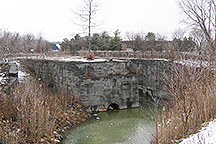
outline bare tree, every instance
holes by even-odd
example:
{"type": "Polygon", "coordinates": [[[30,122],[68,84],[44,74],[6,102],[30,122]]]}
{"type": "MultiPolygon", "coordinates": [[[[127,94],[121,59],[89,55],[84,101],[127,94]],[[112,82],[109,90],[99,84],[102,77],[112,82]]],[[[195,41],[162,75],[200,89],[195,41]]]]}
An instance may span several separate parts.
{"type": "Polygon", "coordinates": [[[210,50],[210,61],[215,51],[215,47],[214,42],[215,41],[214,34],[215,32],[215,38],[216,36],[216,27],[215,23],[216,19],[215,20],[216,14],[216,6],[214,0],[177,0],[179,6],[184,16],[183,22],[184,22],[190,26],[197,27],[198,27],[201,29],[205,36],[206,41],[207,40],[210,50]]]}
{"type": "Polygon", "coordinates": [[[95,0],[83,0],[83,4],[80,9],[76,10],[77,11],[71,10],[80,18],[78,19],[82,22],[75,23],[77,22],[72,22],[75,24],[82,27],[84,31],[88,30],[88,48],[90,52],[91,44],[91,34],[92,28],[94,28],[99,25],[101,24],[97,23],[94,23],[93,20],[95,19],[97,11],[99,10],[99,5],[97,1],[95,0]]]}
{"type": "Polygon", "coordinates": [[[34,47],[34,43],[35,37],[33,34],[29,33],[27,35],[26,33],[23,37],[23,44],[22,44],[24,48],[25,53],[29,53],[34,47]]]}
{"type": "Polygon", "coordinates": [[[0,55],[1,55],[0,57],[5,57],[10,55],[11,56],[15,54],[16,53],[21,51],[20,46],[21,45],[20,41],[21,37],[19,33],[12,33],[6,30],[0,30],[0,55]]]}
{"type": "Polygon", "coordinates": [[[200,29],[196,27],[192,28],[189,34],[189,36],[193,38],[193,39],[196,44],[197,50],[199,53],[200,55],[201,53],[201,51],[205,49],[203,48],[206,47],[206,42],[207,44],[205,37],[205,36],[201,29],[200,29]]]}
{"type": "Polygon", "coordinates": [[[145,34],[144,32],[140,32],[134,33],[136,32],[128,32],[130,31],[126,32],[126,37],[128,41],[130,44],[131,48],[133,48],[136,52],[136,50],[140,50],[144,47],[143,46],[145,39],[145,34]]]}
{"type": "Polygon", "coordinates": [[[160,33],[157,33],[155,34],[156,38],[155,36],[156,41],[166,41],[167,37],[167,36],[159,34],[160,33]]]}
{"type": "Polygon", "coordinates": [[[35,52],[45,53],[46,54],[48,52],[49,48],[48,49],[47,45],[49,42],[45,40],[44,39],[42,36],[42,32],[38,32],[40,33],[38,34],[36,39],[35,40],[35,52]]]}
{"type": "Polygon", "coordinates": [[[130,44],[131,48],[134,48],[135,35],[136,35],[133,31],[131,32],[127,31],[126,34],[125,32],[126,38],[130,44]]]}
{"type": "Polygon", "coordinates": [[[175,39],[183,40],[186,32],[185,31],[185,30],[179,28],[175,30],[174,31],[172,34],[172,38],[175,39]]]}

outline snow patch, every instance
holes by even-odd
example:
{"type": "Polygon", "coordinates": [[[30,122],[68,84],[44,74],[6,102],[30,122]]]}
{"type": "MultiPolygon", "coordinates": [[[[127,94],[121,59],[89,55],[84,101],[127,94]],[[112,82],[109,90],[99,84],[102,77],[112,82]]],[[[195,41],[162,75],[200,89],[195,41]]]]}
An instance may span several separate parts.
{"type": "Polygon", "coordinates": [[[0,83],[4,85],[4,84],[8,83],[7,82],[8,77],[5,76],[5,73],[0,73],[0,83]]]}
{"type": "Polygon", "coordinates": [[[181,143],[182,144],[199,144],[203,143],[208,144],[215,144],[216,142],[216,119],[214,120],[210,122],[209,122],[207,126],[202,128],[197,134],[192,135],[188,138],[184,139],[181,143]]]}
{"type": "Polygon", "coordinates": [[[18,74],[18,78],[19,82],[23,82],[25,77],[29,75],[31,75],[26,73],[27,72],[21,71],[19,69],[18,74]]]}
{"type": "Polygon", "coordinates": [[[177,60],[179,61],[175,61],[173,62],[177,63],[191,67],[202,67],[200,66],[207,67],[208,66],[208,62],[207,61],[203,61],[191,60],[177,60]]]}

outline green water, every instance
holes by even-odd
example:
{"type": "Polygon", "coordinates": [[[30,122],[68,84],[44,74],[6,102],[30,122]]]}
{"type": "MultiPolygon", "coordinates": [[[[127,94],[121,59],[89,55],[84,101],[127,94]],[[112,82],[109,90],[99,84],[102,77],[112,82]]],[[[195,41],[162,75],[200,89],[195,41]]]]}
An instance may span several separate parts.
{"type": "Polygon", "coordinates": [[[131,109],[121,110],[114,112],[109,112],[99,113],[100,120],[92,119],[86,122],[85,123],[72,128],[64,134],[68,137],[67,139],[63,141],[63,143],[68,144],[148,144],[152,136],[154,130],[150,123],[150,122],[143,112],[140,108],[135,108],[137,109],[131,109]]]}

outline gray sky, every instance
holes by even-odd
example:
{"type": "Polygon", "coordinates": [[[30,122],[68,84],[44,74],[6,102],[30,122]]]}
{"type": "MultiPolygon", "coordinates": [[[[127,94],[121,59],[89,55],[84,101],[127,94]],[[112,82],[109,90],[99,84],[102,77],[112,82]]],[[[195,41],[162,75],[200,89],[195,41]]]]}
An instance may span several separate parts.
{"type": "MultiPolygon", "coordinates": [[[[74,24],[70,21],[76,21],[76,16],[72,13],[70,9],[78,9],[79,5],[81,4],[82,0],[1,0],[0,17],[0,29],[5,29],[12,32],[20,32],[21,34],[30,33],[37,35],[41,33],[44,38],[50,41],[61,41],[65,38],[70,39],[74,33],[81,33],[80,27],[74,24]]],[[[98,30],[94,31],[99,33],[105,30],[109,32],[110,35],[113,35],[113,32],[118,29],[120,30],[123,39],[126,31],[143,32],[147,33],[150,32],[159,33],[162,35],[166,35],[169,39],[172,32],[180,27],[179,21],[179,10],[175,1],[176,0],[107,0],[98,0],[101,6],[97,13],[97,17],[94,21],[103,21],[103,23],[98,30]]]]}

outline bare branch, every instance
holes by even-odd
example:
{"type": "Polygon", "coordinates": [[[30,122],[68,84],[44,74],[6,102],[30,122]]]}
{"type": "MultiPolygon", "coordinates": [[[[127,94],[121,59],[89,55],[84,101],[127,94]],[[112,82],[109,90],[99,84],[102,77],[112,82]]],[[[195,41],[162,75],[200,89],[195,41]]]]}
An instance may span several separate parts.
{"type": "Polygon", "coordinates": [[[182,11],[182,12],[185,17],[184,21],[185,23],[191,25],[189,26],[198,27],[201,29],[205,36],[205,38],[208,42],[208,46],[210,49],[209,53],[213,54],[215,51],[214,40],[215,42],[216,36],[216,31],[215,34],[215,38],[213,38],[214,32],[213,30],[216,30],[215,25],[216,21],[215,20],[216,12],[215,14],[216,9],[215,8],[215,4],[214,0],[177,0],[179,7],[182,11]]]}
{"type": "Polygon", "coordinates": [[[81,7],[82,8],[75,11],[74,10],[70,10],[79,17],[80,22],[72,22],[75,24],[81,27],[82,27],[83,31],[84,31],[88,30],[88,34],[89,40],[88,38],[89,48],[89,52],[91,47],[91,42],[90,40],[91,36],[91,32],[92,28],[94,28],[102,24],[100,23],[93,23],[93,19],[97,18],[96,17],[96,14],[99,9],[99,5],[97,1],[95,0],[83,0],[83,6],[81,7]]]}

